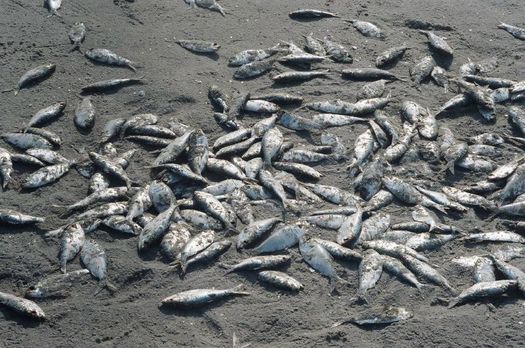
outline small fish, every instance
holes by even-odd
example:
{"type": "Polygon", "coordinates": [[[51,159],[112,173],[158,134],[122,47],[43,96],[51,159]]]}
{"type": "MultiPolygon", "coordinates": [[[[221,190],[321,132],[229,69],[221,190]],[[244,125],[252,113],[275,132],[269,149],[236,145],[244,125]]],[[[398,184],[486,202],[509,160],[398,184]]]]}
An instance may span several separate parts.
{"type": "Polygon", "coordinates": [[[194,193],[193,199],[196,205],[200,207],[205,211],[211,216],[217,219],[223,223],[225,229],[233,231],[237,230],[229,220],[227,211],[225,207],[212,195],[208,193],[200,191],[194,193]]]}
{"type": "Polygon", "coordinates": [[[126,67],[130,69],[135,72],[137,71],[134,65],[136,65],[132,61],[126,58],[120,56],[108,49],[100,48],[88,49],[85,53],[84,52],[85,57],[95,62],[115,66],[119,66],[126,67]]]}
{"type": "Polygon", "coordinates": [[[174,212],[178,205],[173,204],[166,210],[162,212],[158,215],[145,226],[140,233],[138,240],[138,250],[142,251],[149,247],[153,244],[160,241],[167,231],[171,223],[171,218],[174,212]]]}
{"type": "Polygon", "coordinates": [[[164,236],[160,244],[162,254],[171,261],[176,261],[179,257],[184,247],[191,238],[191,234],[188,229],[186,224],[182,222],[176,223],[171,223],[166,234],[164,236]]]}
{"type": "Polygon", "coordinates": [[[73,286],[80,280],[91,273],[86,268],[81,270],[73,271],[63,274],[51,275],[41,280],[37,283],[29,287],[25,294],[25,298],[42,299],[54,297],[63,297],[68,295],[67,290],[73,286]]]}
{"type": "Polygon", "coordinates": [[[321,41],[313,37],[313,33],[311,33],[307,35],[304,35],[305,41],[305,50],[310,53],[319,56],[324,56],[326,55],[326,51],[321,41]]]}
{"type": "Polygon", "coordinates": [[[326,51],[327,56],[336,62],[341,63],[353,63],[353,58],[350,52],[343,46],[333,41],[329,37],[325,37],[322,42],[326,51]]]}
{"type": "Polygon", "coordinates": [[[312,71],[292,71],[284,72],[276,74],[271,77],[274,82],[278,83],[299,82],[311,80],[311,79],[320,77],[324,77],[328,74],[329,70],[317,70],[312,71]]]}
{"type": "Polygon", "coordinates": [[[248,258],[229,268],[225,274],[241,271],[255,271],[264,269],[268,269],[277,268],[282,266],[291,262],[291,256],[287,255],[271,255],[267,256],[257,256],[248,258]]]}
{"type": "Polygon", "coordinates": [[[364,252],[363,257],[359,265],[359,278],[358,295],[363,298],[365,298],[366,292],[375,286],[379,280],[382,274],[383,270],[383,259],[379,253],[371,249],[369,249],[364,252]]]}
{"type": "Polygon", "coordinates": [[[356,30],[360,32],[363,36],[368,37],[380,38],[384,38],[384,34],[380,28],[374,24],[369,22],[357,20],[348,20],[353,26],[356,30]]]}
{"type": "Polygon", "coordinates": [[[516,38],[521,40],[525,40],[525,29],[515,26],[503,23],[500,23],[497,27],[506,31],[516,38]]]}
{"type": "Polygon", "coordinates": [[[430,76],[436,64],[434,60],[431,56],[426,56],[411,66],[410,70],[410,74],[413,81],[418,85],[422,83],[426,79],[430,76]]]}
{"type": "Polygon", "coordinates": [[[342,77],[347,78],[354,80],[378,80],[382,79],[389,80],[400,80],[397,76],[390,72],[389,71],[375,68],[348,68],[342,70],[342,77]]]}
{"type": "Polygon", "coordinates": [[[28,189],[32,189],[36,188],[52,183],[56,181],[69,172],[71,165],[70,163],[61,163],[42,168],[33,173],[27,177],[26,177],[25,181],[21,184],[22,188],[28,189]]]}
{"type": "Polygon", "coordinates": [[[519,243],[525,243],[525,237],[522,236],[514,232],[508,231],[492,231],[489,232],[472,233],[461,238],[461,240],[480,243],[483,242],[496,242],[519,243]]]}
{"type": "Polygon", "coordinates": [[[26,299],[10,294],[4,292],[0,292],[0,304],[10,308],[15,311],[19,313],[27,316],[34,319],[41,320],[45,320],[46,316],[44,312],[37,304],[30,300],[26,299]]]}
{"type": "Polygon", "coordinates": [[[40,127],[44,124],[57,119],[62,115],[64,110],[66,106],[66,102],[59,102],[47,107],[40,110],[33,116],[27,124],[26,127],[40,127]]]}
{"type": "Polygon", "coordinates": [[[76,22],[71,28],[69,32],[68,31],[68,36],[70,41],[73,45],[73,47],[71,51],[77,50],[81,51],[81,47],[80,47],[85,38],[86,32],[86,28],[83,22],[76,22]]]}
{"type": "Polygon", "coordinates": [[[145,83],[144,78],[120,78],[118,79],[114,79],[101,81],[86,85],[81,88],[81,93],[86,94],[94,93],[99,92],[104,92],[114,90],[118,90],[126,86],[137,84],[141,84],[145,83]]]}
{"type": "Polygon", "coordinates": [[[67,227],[62,236],[60,247],[59,256],[60,270],[61,268],[62,273],[66,273],[66,266],[67,262],[71,260],[79,253],[83,246],[85,242],[85,235],[84,230],[78,222],[67,227]]]}
{"type": "Polygon", "coordinates": [[[0,182],[2,189],[6,189],[6,188],[10,183],[12,179],[11,175],[13,170],[12,155],[4,148],[0,147],[0,182]]]}
{"type": "Polygon", "coordinates": [[[450,302],[448,307],[451,308],[472,300],[483,299],[490,297],[495,297],[500,295],[506,292],[511,289],[515,288],[518,282],[515,280],[498,280],[500,281],[486,282],[481,282],[474,285],[462,291],[458,296],[453,298],[450,302]]]}
{"type": "Polygon", "coordinates": [[[87,131],[93,128],[95,120],[95,109],[91,101],[91,97],[87,97],[82,99],[81,103],[76,107],[74,118],[74,123],[77,128],[83,131],[87,131]]]}
{"type": "Polygon", "coordinates": [[[277,105],[271,102],[263,100],[257,100],[251,99],[246,102],[244,106],[244,111],[256,113],[275,113],[279,111],[280,109],[281,108],[277,105]]]}
{"type": "MultiPolygon", "coordinates": [[[[26,72],[22,76],[19,80],[15,89],[14,88],[14,92],[16,96],[22,88],[28,87],[37,83],[45,79],[53,74],[56,68],[56,65],[51,63],[52,64],[46,64],[38,66],[26,72]]],[[[13,89],[2,91],[7,92],[13,89]]]]}
{"type": "Polygon", "coordinates": [[[232,242],[228,240],[223,241],[215,242],[211,244],[205,249],[194,256],[187,261],[185,265],[185,269],[180,271],[182,275],[186,273],[188,268],[193,265],[209,262],[216,259],[226,252],[231,246],[232,242]]]}
{"type": "Polygon", "coordinates": [[[250,293],[243,291],[240,291],[245,287],[241,284],[233,288],[224,290],[208,289],[199,289],[184,291],[163,299],[161,303],[162,306],[167,306],[189,308],[201,307],[219,301],[232,297],[250,295],[250,293]]]}
{"type": "Polygon", "coordinates": [[[400,59],[408,48],[409,47],[402,45],[404,46],[399,46],[391,48],[381,53],[376,59],[376,67],[380,68],[391,65],[400,59]]]}
{"type": "Polygon", "coordinates": [[[217,108],[219,112],[224,112],[224,113],[229,111],[229,106],[227,105],[227,101],[228,97],[223,93],[219,87],[215,85],[211,85],[208,90],[208,97],[214,106],[215,107],[217,108]]]}
{"type": "Polygon", "coordinates": [[[313,240],[306,240],[301,237],[299,244],[299,249],[304,261],[316,271],[329,279],[332,292],[336,290],[336,286],[335,282],[337,281],[345,283],[343,279],[337,275],[333,265],[333,259],[330,253],[319,244],[313,240]]]}
{"type": "Polygon", "coordinates": [[[183,0],[188,4],[189,4],[191,8],[202,7],[200,8],[205,8],[211,11],[218,12],[223,16],[225,16],[226,12],[226,11],[221,5],[216,2],[216,0],[183,0]]]}
{"type": "Polygon", "coordinates": [[[184,48],[192,52],[204,54],[205,53],[209,54],[210,53],[214,53],[218,51],[221,47],[218,43],[214,42],[199,40],[176,40],[175,42],[184,48]]]}
{"type": "Polygon", "coordinates": [[[339,17],[338,15],[330,12],[320,10],[312,9],[300,9],[289,13],[289,18],[299,20],[304,19],[317,19],[335,17],[339,17]]]}
{"type": "Polygon", "coordinates": [[[14,225],[18,225],[33,224],[45,222],[45,218],[38,217],[30,215],[25,214],[11,209],[7,209],[3,208],[5,209],[0,209],[0,222],[5,224],[14,225]]]}
{"type": "Polygon", "coordinates": [[[306,231],[302,227],[300,223],[285,225],[279,228],[275,231],[265,240],[261,244],[252,250],[257,254],[268,253],[285,250],[298,244],[300,238],[305,235],[306,231]]]}
{"type": "Polygon", "coordinates": [[[197,228],[201,229],[205,229],[220,230],[223,228],[222,224],[219,220],[207,215],[207,214],[196,210],[184,209],[179,212],[179,214],[183,220],[197,228]]]}
{"type": "Polygon", "coordinates": [[[290,291],[301,291],[305,286],[294,278],[290,276],[285,273],[277,271],[262,271],[258,273],[258,278],[262,281],[266,283],[270,284],[278,288],[290,291]]]}
{"type": "Polygon", "coordinates": [[[92,240],[87,240],[84,244],[80,253],[81,259],[83,264],[89,271],[99,282],[99,288],[96,293],[100,292],[103,288],[107,288],[112,294],[117,290],[115,286],[111,283],[109,281],[106,274],[107,264],[106,256],[105,252],[99,244],[92,240]]]}
{"type": "Polygon", "coordinates": [[[407,320],[413,317],[413,313],[409,311],[402,307],[389,306],[382,309],[374,309],[366,313],[364,313],[355,317],[338,322],[332,325],[332,327],[336,327],[347,323],[351,323],[356,325],[365,327],[377,325],[387,325],[401,321],[407,320]]]}
{"type": "Polygon", "coordinates": [[[445,40],[445,39],[437,35],[430,31],[423,30],[419,30],[420,33],[426,35],[429,41],[429,43],[430,47],[440,53],[451,56],[453,55],[453,50],[445,40]]]}
{"type": "MultiPolygon", "coordinates": [[[[254,78],[262,75],[268,72],[273,69],[274,65],[274,60],[270,59],[265,59],[267,60],[256,61],[243,65],[238,69],[234,72],[234,78],[240,80],[254,78]]],[[[245,98],[248,99],[249,95],[245,98]]]]}

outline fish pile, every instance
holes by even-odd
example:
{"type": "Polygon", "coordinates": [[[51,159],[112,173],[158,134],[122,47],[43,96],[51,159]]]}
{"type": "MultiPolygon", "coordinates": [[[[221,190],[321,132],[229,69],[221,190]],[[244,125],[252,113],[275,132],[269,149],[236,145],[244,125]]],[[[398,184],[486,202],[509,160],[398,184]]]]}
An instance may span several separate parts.
{"type": "MultiPolygon", "coordinates": [[[[350,50],[330,37],[316,38],[312,33],[304,35],[304,48],[290,42],[280,42],[268,49],[247,49],[227,59],[235,80],[254,79],[267,74],[280,91],[316,79],[340,77],[346,80],[367,82],[356,92],[356,100],[307,100],[290,92],[269,92],[263,95],[236,90],[231,97],[218,85],[209,86],[208,95],[214,119],[226,133],[217,137],[174,119],[162,119],[151,112],[110,120],[104,127],[97,151],[80,151],[79,157],[71,161],[57,152],[64,141],[44,127],[62,116],[67,102],[59,102],[37,111],[21,130],[2,134],[2,138],[12,149],[0,148],[0,176],[3,189],[21,188],[26,193],[56,182],[73,168],[90,183],[87,197],[63,207],[63,225],[45,235],[57,240],[59,274],[53,274],[30,287],[24,296],[33,299],[61,296],[81,278],[91,276],[98,281],[98,290],[119,291],[106,274],[107,254],[89,234],[101,227],[136,239],[138,253],[156,249],[183,280],[185,274],[220,261],[226,273],[256,273],[261,282],[295,294],[306,287],[285,270],[298,254],[307,266],[328,279],[327,293],[354,292],[356,301],[374,302],[370,292],[385,272],[423,293],[430,284],[445,289],[449,308],[472,301],[501,296],[523,296],[525,292],[525,273],[508,262],[525,254],[524,223],[516,219],[525,216],[525,159],[520,148],[525,144],[525,82],[491,76],[498,62],[492,58],[477,62],[467,61],[456,73],[440,66],[434,56],[453,57],[454,52],[446,39],[431,31],[417,30],[428,41],[429,51],[411,65],[408,79],[389,72],[411,47],[399,45],[379,54],[374,67],[348,67],[354,61],[350,50]],[[429,252],[452,242],[475,244],[478,255],[452,259],[452,263],[472,270],[474,284],[459,292],[437,265],[446,260],[431,260],[429,252]],[[459,112],[475,112],[483,122],[492,122],[498,117],[507,117],[513,132],[485,133],[467,138],[440,124],[439,120],[459,112]],[[457,94],[435,112],[415,101],[397,99],[386,90],[391,82],[419,89],[429,81],[457,94]],[[486,220],[504,217],[505,231],[464,230],[450,222],[473,210],[486,220]],[[146,168],[152,180],[145,183],[134,181],[126,172],[135,152],[147,150],[156,156],[146,168]],[[329,175],[325,164],[346,167],[350,189],[320,183],[329,175]],[[340,261],[358,264],[358,288],[353,290],[338,270],[340,261]],[[351,150],[329,128],[352,126],[359,131],[351,150]],[[470,185],[455,185],[456,171],[476,172],[480,180],[470,185]],[[410,213],[411,220],[394,223],[387,209],[391,204],[410,213]],[[19,164],[39,168],[23,178],[13,178],[13,167],[19,164]],[[78,256],[86,269],[68,272],[67,265],[78,256]],[[227,263],[222,260],[234,244],[236,263],[227,263]],[[140,146],[118,154],[116,142],[140,146]],[[310,134],[294,142],[293,134],[310,134]],[[429,179],[443,173],[444,181],[429,179]],[[396,111],[385,111],[387,104],[396,111]]],[[[96,110],[89,95],[144,82],[142,77],[97,82],[83,87],[73,121],[79,132],[89,136],[95,120],[96,110]]],[[[201,307],[224,299],[250,295],[242,284],[229,289],[191,289],[163,298],[159,305],[180,308],[201,307]]],[[[411,318],[413,313],[401,307],[390,307],[339,322],[335,326],[348,322],[358,325],[387,324],[411,318]]],[[[96,48],[84,51],[85,58],[104,65],[124,67],[136,72],[140,66],[108,49],[96,48]]],[[[33,301],[0,292],[0,303],[35,318],[45,318],[44,312],[33,301]]],[[[19,79],[15,93],[53,75],[55,64],[47,64],[29,70],[19,79]]],[[[0,209],[0,221],[4,224],[40,224],[44,219],[10,209],[0,209]]],[[[369,39],[388,40],[388,34],[371,22],[341,19],[369,39]]],[[[181,47],[199,54],[217,54],[220,44],[201,40],[177,40],[181,47]]],[[[340,18],[337,14],[316,10],[300,10],[289,13],[292,20],[340,18]]],[[[87,27],[76,22],[68,34],[74,50],[80,51],[87,27]]],[[[189,5],[226,13],[215,1],[185,0],[189,5]]],[[[523,40],[524,30],[503,23],[498,27],[523,40]]],[[[51,10],[56,14],[61,2],[48,1],[51,10]]]]}

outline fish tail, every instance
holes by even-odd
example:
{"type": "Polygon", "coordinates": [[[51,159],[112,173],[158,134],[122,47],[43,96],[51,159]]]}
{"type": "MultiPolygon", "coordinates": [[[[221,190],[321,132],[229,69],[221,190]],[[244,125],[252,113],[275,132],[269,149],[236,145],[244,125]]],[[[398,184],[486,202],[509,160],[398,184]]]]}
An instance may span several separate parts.
{"type": "Polygon", "coordinates": [[[15,95],[19,94],[18,93],[18,91],[13,88],[9,88],[9,89],[2,90],[1,93],[5,93],[13,91],[15,91],[15,95]]]}
{"type": "Polygon", "coordinates": [[[136,67],[132,66],[134,65],[129,64],[127,65],[129,69],[130,69],[134,72],[137,73],[137,71],[136,67]]]}
{"type": "Polygon", "coordinates": [[[105,280],[105,284],[104,285],[107,290],[112,294],[116,292],[117,291],[117,287],[112,283],[108,280],[105,280]]]}

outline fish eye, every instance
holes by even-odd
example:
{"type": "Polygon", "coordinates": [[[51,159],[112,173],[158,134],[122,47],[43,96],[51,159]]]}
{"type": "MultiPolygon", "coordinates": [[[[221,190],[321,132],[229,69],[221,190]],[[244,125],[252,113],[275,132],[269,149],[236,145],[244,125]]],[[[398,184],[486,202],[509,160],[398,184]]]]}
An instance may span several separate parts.
{"type": "Polygon", "coordinates": [[[30,285],[29,290],[36,290],[36,287],[35,286],[31,286],[30,285]]]}

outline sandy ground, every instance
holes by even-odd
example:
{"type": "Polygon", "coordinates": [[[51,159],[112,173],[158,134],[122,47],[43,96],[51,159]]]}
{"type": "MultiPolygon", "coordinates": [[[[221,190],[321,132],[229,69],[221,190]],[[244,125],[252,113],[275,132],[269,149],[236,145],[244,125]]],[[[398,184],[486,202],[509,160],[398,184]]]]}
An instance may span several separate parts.
{"type": "MultiPolygon", "coordinates": [[[[370,67],[377,54],[387,48],[405,43],[413,47],[392,71],[406,77],[411,64],[428,52],[425,37],[404,25],[406,19],[418,19],[450,26],[452,31],[439,31],[456,51],[449,70],[454,71],[469,58],[476,60],[496,56],[500,63],[493,75],[520,80],[525,76],[525,44],[495,27],[501,21],[523,26],[523,4],[519,1],[397,1],[387,5],[382,1],[220,1],[228,11],[227,17],[201,9],[191,10],[182,0],[128,1],[121,0],[65,1],[60,11],[62,18],[48,16],[40,1],[0,0],[0,89],[11,88],[25,71],[39,64],[54,62],[58,67],[53,77],[15,97],[12,93],[0,94],[0,133],[17,129],[37,110],[56,101],[67,100],[66,115],[49,127],[66,139],[60,153],[74,159],[78,154],[72,147],[92,149],[104,123],[111,118],[149,112],[160,115],[162,120],[172,117],[204,130],[213,140],[221,133],[213,120],[206,95],[208,86],[214,82],[231,94],[234,90],[269,91],[272,85],[268,76],[245,82],[234,81],[226,58],[243,49],[271,47],[281,39],[302,43],[302,34],[313,32],[318,38],[329,34],[337,41],[357,48],[353,51],[355,67],[370,67]],[[67,33],[71,24],[83,21],[89,30],[83,48],[106,47],[141,64],[138,75],[144,75],[149,83],[92,98],[97,110],[96,126],[89,136],[80,135],[73,126],[72,115],[79,100],[76,95],[82,85],[102,79],[135,76],[130,70],[93,65],[77,52],[69,52],[67,33]],[[311,22],[291,21],[288,16],[289,11],[306,7],[329,10],[350,18],[358,18],[377,23],[387,34],[386,40],[367,39],[341,20],[329,19],[311,22]],[[222,46],[217,59],[192,54],[174,43],[174,38],[202,39],[219,42],[222,46]]],[[[307,268],[296,250],[289,251],[294,258],[288,272],[306,285],[305,290],[294,296],[258,285],[255,275],[246,274],[223,275],[223,270],[216,265],[191,272],[183,281],[169,271],[156,249],[139,258],[135,239],[100,230],[92,235],[106,249],[109,264],[108,275],[120,289],[113,297],[105,292],[95,296],[96,283],[91,279],[74,287],[67,298],[39,302],[50,319],[40,324],[26,320],[7,310],[0,310],[0,347],[50,346],[61,347],[132,347],[230,346],[233,333],[254,347],[374,346],[521,346],[525,338],[525,304],[522,299],[506,298],[495,301],[493,311],[485,304],[463,306],[453,309],[431,304],[434,298],[446,296],[441,288],[430,286],[420,292],[384,275],[370,294],[371,306],[400,305],[414,312],[414,319],[375,330],[365,330],[349,325],[331,329],[331,323],[366,310],[367,306],[350,304],[357,285],[357,265],[341,263],[336,268],[351,284],[341,288],[341,296],[330,296],[327,281],[307,268]],[[159,310],[160,299],[179,291],[195,288],[234,286],[243,282],[253,295],[218,304],[204,311],[178,312],[159,310]]],[[[56,271],[57,241],[43,239],[40,229],[1,227],[0,232],[0,290],[22,295],[29,284],[56,271]]],[[[0,205],[49,218],[41,230],[55,228],[62,222],[56,217],[61,211],[50,204],[69,204],[85,197],[88,182],[73,170],[56,184],[23,194],[10,190],[0,193],[0,205]]],[[[362,84],[342,80],[335,74],[331,80],[317,80],[283,89],[304,96],[307,100],[342,99],[354,100],[355,91],[362,84]]],[[[477,253],[486,247],[465,247],[457,241],[429,254],[454,286],[461,289],[471,285],[471,274],[454,266],[449,261],[452,257],[477,253]]],[[[453,95],[429,83],[418,90],[396,81],[388,86],[396,101],[409,99],[435,110],[453,95]]],[[[485,125],[475,113],[465,113],[441,121],[462,137],[506,127],[506,121],[501,117],[495,125],[485,125]]],[[[341,166],[319,167],[327,175],[321,182],[349,188],[350,182],[341,166]]],[[[140,168],[152,160],[152,155],[141,150],[127,171],[133,179],[146,180],[148,173],[140,168]]],[[[465,228],[495,228],[498,220],[489,224],[471,212],[458,221],[444,220],[465,228]]],[[[364,125],[334,130],[350,148],[354,138],[364,130],[364,125]]],[[[394,216],[394,222],[406,220],[411,210],[394,205],[385,210],[394,216]]],[[[227,264],[240,260],[242,256],[231,250],[221,259],[227,264]]],[[[447,180],[466,182],[478,180],[476,175],[462,174],[447,180]]],[[[444,176],[428,172],[424,177],[446,182],[444,176]]],[[[125,142],[118,142],[119,151],[138,146],[125,142]]],[[[78,259],[71,262],[70,270],[81,268],[78,259]]],[[[333,237],[330,233],[314,230],[310,233],[333,237]]],[[[525,268],[525,260],[514,260],[513,264],[525,268]]],[[[298,139],[292,132],[285,132],[286,137],[298,139]]],[[[247,117],[246,124],[254,122],[257,118],[247,117]]],[[[398,102],[386,109],[397,110],[398,102]]],[[[23,177],[24,173],[17,171],[14,177],[23,177]]]]}

